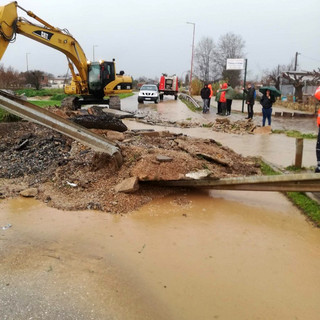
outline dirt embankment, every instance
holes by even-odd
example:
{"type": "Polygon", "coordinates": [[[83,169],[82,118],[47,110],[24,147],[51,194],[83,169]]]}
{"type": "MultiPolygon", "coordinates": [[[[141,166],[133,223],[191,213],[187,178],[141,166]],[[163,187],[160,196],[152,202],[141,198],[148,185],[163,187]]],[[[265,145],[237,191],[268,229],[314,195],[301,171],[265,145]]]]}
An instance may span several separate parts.
{"type": "Polygon", "coordinates": [[[139,190],[133,193],[116,192],[115,187],[125,179],[136,176],[140,181],[149,180],[164,180],[181,179],[188,173],[205,169],[211,172],[210,176],[216,178],[251,175],[260,173],[259,165],[255,159],[242,157],[226,147],[220,145],[213,140],[196,139],[167,132],[135,132],[129,131],[122,133],[105,130],[92,130],[118,143],[124,159],[123,165],[119,169],[116,163],[103,154],[96,153],[84,146],[56,132],[33,123],[23,121],[14,123],[0,123],[0,151],[0,197],[16,196],[23,190],[29,188],[36,188],[36,197],[54,207],[70,210],[93,209],[116,213],[124,213],[135,209],[151,200],[177,191],[177,189],[155,187],[150,185],[140,184],[139,190]]]}

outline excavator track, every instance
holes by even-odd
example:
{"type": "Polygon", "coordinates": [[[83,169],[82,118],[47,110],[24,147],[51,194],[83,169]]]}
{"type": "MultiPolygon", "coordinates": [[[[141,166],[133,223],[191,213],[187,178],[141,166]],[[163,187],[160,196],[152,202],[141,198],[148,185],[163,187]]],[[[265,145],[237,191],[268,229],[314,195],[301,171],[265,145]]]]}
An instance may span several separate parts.
{"type": "Polygon", "coordinates": [[[2,90],[0,90],[0,108],[1,108],[26,120],[37,123],[44,126],[61,133],[93,149],[94,151],[104,153],[111,157],[115,158],[118,165],[120,166],[123,161],[121,153],[116,144],[92,132],[81,126],[67,120],[47,110],[34,105],[2,90]]]}

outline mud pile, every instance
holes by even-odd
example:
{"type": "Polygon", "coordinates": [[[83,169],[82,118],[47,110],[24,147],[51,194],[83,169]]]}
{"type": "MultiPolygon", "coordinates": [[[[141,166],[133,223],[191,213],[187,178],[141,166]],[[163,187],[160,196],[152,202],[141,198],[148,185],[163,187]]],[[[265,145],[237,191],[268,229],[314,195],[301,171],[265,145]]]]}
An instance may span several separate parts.
{"type": "Polygon", "coordinates": [[[134,210],[143,204],[155,199],[171,193],[180,192],[181,189],[155,187],[150,184],[140,184],[139,190],[133,193],[116,192],[116,186],[123,181],[131,177],[137,177],[139,181],[152,180],[174,180],[184,178],[186,174],[206,169],[212,178],[253,175],[260,173],[258,161],[252,158],[245,158],[213,140],[207,140],[192,138],[179,134],[172,134],[168,132],[140,131],[128,131],[123,133],[112,131],[95,129],[94,132],[114,141],[118,144],[125,161],[120,168],[104,154],[94,152],[86,147],[47,128],[29,122],[7,123],[0,124],[1,149],[0,160],[0,194],[4,197],[15,196],[19,194],[21,190],[32,187],[37,189],[37,198],[54,207],[70,210],[93,209],[116,213],[122,213],[134,210]]]}
{"type": "Polygon", "coordinates": [[[232,122],[227,118],[218,118],[212,125],[212,129],[215,131],[228,133],[239,134],[244,134],[253,133],[256,127],[256,126],[252,121],[248,120],[248,121],[244,120],[240,120],[232,122]]]}

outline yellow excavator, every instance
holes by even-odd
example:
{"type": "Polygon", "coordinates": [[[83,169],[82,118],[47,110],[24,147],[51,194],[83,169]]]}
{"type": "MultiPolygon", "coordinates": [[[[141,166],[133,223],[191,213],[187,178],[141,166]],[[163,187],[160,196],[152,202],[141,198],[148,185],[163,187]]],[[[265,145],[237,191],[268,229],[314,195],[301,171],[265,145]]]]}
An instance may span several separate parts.
{"type": "MultiPolygon", "coordinates": [[[[124,75],[123,70],[117,75],[114,60],[108,61],[91,62],[87,59],[85,54],[77,40],[65,29],[60,29],[51,25],[37,16],[33,12],[23,9],[16,1],[0,7],[0,61],[9,43],[16,41],[16,34],[20,34],[53,48],[65,54],[67,58],[69,68],[72,76],[72,80],[70,84],[64,86],[65,94],[74,95],[65,101],[65,106],[74,109],[79,108],[82,104],[101,103],[109,103],[104,97],[108,96],[118,102],[117,94],[132,92],[132,77],[124,75]],[[18,17],[17,10],[19,8],[29,16],[41,23],[41,26],[32,23],[22,17],[18,17]]],[[[120,108],[120,104],[115,102],[115,108],[120,108]]],[[[110,107],[112,102],[110,98],[110,107]]]]}

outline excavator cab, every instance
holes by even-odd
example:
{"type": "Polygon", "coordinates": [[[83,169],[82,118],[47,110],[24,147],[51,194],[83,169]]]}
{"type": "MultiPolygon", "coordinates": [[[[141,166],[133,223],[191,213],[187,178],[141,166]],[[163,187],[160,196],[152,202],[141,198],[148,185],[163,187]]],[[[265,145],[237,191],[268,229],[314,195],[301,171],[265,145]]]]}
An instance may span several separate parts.
{"type": "Polygon", "coordinates": [[[99,62],[91,62],[88,66],[88,81],[89,93],[97,97],[99,97],[103,98],[104,94],[104,89],[106,85],[115,80],[115,73],[114,62],[109,62],[101,61],[99,62]]]}

